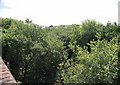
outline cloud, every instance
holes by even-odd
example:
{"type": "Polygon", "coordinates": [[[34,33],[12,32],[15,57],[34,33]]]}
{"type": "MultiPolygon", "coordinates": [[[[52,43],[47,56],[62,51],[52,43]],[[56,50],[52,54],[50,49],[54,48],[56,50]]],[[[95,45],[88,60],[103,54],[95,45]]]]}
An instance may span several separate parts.
{"type": "Polygon", "coordinates": [[[41,25],[50,25],[69,24],[79,23],[84,20],[87,19],[94,19],[96,20],[104,23],[108,21],[117,21],[117,4],[119,0],[6,0],[4,1],[6,6],[10,7],[10,9],[4,9],[4,13],[3,11],[0,15],[4,17],[10,17],[25,20],[27,18],[29,18],[33,20],[33,22],[34,22],[41,25]]]}

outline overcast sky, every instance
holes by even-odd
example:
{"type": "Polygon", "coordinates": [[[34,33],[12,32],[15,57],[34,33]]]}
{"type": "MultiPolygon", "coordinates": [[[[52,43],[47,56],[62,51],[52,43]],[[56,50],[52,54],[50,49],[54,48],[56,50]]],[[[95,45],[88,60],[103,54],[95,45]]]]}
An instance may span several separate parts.
{"type": "Polygon", "coordinates": [[[120,0],[0,0],[0,17],[11,17],[17,19],[24,20],[27,18],[31,19],[35,23],[36,23],[40,25],[55,25],[72,24],[80,24],[82,20],[83,21],[87,19],[95,19],[95,20],[100,22],[104,24],[105,23],[107,23],[107,21],[116,22],[118,22],[118,1],[120,1],[120,0]]]}

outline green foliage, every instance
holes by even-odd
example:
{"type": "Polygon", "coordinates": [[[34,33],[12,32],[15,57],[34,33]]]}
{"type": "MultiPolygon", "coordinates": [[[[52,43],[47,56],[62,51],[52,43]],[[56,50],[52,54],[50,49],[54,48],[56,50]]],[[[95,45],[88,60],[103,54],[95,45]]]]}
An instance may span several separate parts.
{"type": "Polygon", "coordinates": [[[17,80],[19,80],[23,82],[49,82],[53,83],[56,72],[57,65],[63,60],[64,56],[63,53],[64,55],[63,49],[64,49],[63,44],[59,39],[58,41],[57,37],[51,34],[46,32],[46,30],[42,30],[41,27],[37,28],[32,23],[30,24],[25,24],[21,21],[13,21],[13,23],[9,29],[2,35],[3,41],[2,39],[3,51],[3,59],[4,59],[10,63],[10,69],[13,74],[17,80]]]}
{"type": "Polygon", "coordinates": [[[87,45],[87,43],[88,43],[92,40],[94,39],[95,41],[97,38],[95,36],[97,32],[103,31],[102,30],[104,26],[101,24],[93,20],[87,20],[82,23],[80,31],[81,31],[81,36],[78,42],[79,42],[82,47],[85,45],[87,45]]]}
{"type": "Polygon", "coordinates": [[[11,27],[12,19],[10,18],[4,18],[6,19],[2,19],[2,23],[1,23],[3,28],[5,29],[9,29],[10,25],[11,27]]]}
{"type": "Polygon", "coordinates": [[[106,41],[108,40],[96,41],[92,41],[90,45],[91,47],[91,53],[90,53],[85,49],[87,48],[79,48],[79,52],[77,54],[76,60],[66,60],[68,61],[63,64],[64,63],[59,64],[61,65],[59,69],[59,77],[61,76],[61,78],[59,78],[58,79],[60,83],[62,79],[63,81],[63,83],[113,83],[114,79],[117,78],[117,73],[118,69],[117,66],[118,58],[117,56],[118,52],[118,48],[117,41],[113,39],[111,42],[106,41]]]}
{"type": "Polygon", "coordinates": [[[119,51],[118,47],[119,43],[119,27],[115,24],[109,23],[108,22],[106,26],[97,22],[94,20],[85,20],[81,25],[71,24],[73,25],[68,25],[52,26],[43,28],[40,26],[36,24],[32,23],[32,20],[26,19],[25,22],[9,18],[2,18],[0,23],[2,27],[1,26],[0,32],[2,32],[0,39],[2,43],[2,57],[5,61],[9,62],[10,69],[13,75],[17,81],[20,81],[24,83],[28,82],[43,83],[55,83],[55,81],[61,83],[112,83],[112,84],[118,80],[117,76],[119,77],[120,70],[119,65],[119,51]]]}

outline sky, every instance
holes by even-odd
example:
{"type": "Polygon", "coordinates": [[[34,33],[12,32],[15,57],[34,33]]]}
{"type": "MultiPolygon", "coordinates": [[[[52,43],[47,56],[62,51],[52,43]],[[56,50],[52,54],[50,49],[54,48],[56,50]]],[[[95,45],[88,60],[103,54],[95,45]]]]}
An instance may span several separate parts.
{"type": "Polygon", "coordinates": [[[105,24],[109,21],[114,22],[118,22],[118,1],[120,1],[120,0],[0,0],[0,17],[9,18],[9,17],[20,20],[24,20],[28,18],[34,22],[32,23],[35,23],[41,25],[47,26],[52,25],[64,25],[75,24],[79,24],[83,21],[87,19],[93,19],[101,23],[105,24]]]}

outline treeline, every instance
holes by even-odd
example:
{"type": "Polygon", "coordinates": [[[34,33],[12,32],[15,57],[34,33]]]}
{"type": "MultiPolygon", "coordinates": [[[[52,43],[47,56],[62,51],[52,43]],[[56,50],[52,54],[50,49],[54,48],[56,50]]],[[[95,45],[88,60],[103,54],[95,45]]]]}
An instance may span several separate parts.
{"type": "Polygon", "coordinates": [[[43,27],[33,23],[28,19],[24,21],[19,21],[14,19],[8,18],[2,18],[0,22],[1,29],[2,35],[0,36],[2,44],[2,57],[7,64],[9,62],[8,66],[11,72],[17,81],[20,81],[24,83],[42,83],[63,84],[70,83],[68,84],[78,83],[82,84],[87,83],[91,84],[91,85],[99,83],[115,84],[119,84],[118,83],[120,79],[120,70],[119,66],[120,60],[120,50],[119,46],[120,42],[120,30],[119,25],[118,27],[116,23],[111,23],[109,22],[105,25],[102,24],[93,20],[86,20],[81,24],[63,25],[57,26],[43,27]]]}

